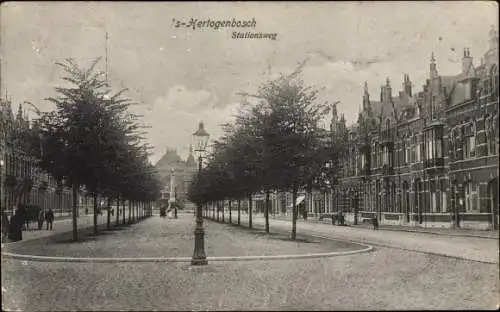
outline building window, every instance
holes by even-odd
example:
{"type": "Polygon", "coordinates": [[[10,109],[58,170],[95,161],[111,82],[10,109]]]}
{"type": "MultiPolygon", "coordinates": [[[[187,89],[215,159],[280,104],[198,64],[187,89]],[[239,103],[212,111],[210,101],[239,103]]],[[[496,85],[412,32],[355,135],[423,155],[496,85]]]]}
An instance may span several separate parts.
{"type": "Polygon", "coordinates": [[[472,182],[473,181],[470,181],[466,184],[465,189],[465,204],[466,212],[473,212],[478,211],[479,205],[479,196],[478,191],[477,184],[472,182]]]}
{"type": "Polygon", "coordinates": [[[445,213],[446,211],[447,213],[447,194],[445,189],[441,189],[441,212],[445,213]]]}
{"type": "Polygon", "coordinates": [[[438,212],[437,209],[437,199],[436,192],[434,189],[431,193],[431,212],[434,213],[438,212]]]}
{"type": "Polygon", "coordinates": [[[430,130],[427,134],[426,147],[426,153],[427,151],[426,158],[429,159],[429,160],[434,158],[434,143],[433,136],[433,134],[430,130]]]}
{"type": "Polygon", "coordinates": [[[383,149],[384,165],[389,165],[389,155],[388,146],[386,145],[383,149]]]}
{"type": "Polygon", "coordinates": [[[416,161],[416,144],[414,143],[412,143],[411,148],[410,162],[413,163],[416,161]]]}
{"type": "Polygon", "coordinates": [[[405,163],[410,163],[410,157],[411,149],[411,145],[409,141],[407,145],[405,148],[405,163]]]}
{"type": "Polygon", "coordinates": [[[442,158],[443,157],[442,146],[442,141],[439,137],[435,142],[436,157],[438,158],[442,158]]]}
{"type": "Polygon", "coordinates": [[[415,144],[415,153],[416,157],[415,161],[418,162],[422,161],[421,160],[421,144],[415,144]]]}
{"type": "Polygon", "coordinates": [[[468,136],[465,138],[464,151],[464,159],[470,158],[474,157],[475,143],[475,137],[473,136],[468,136]]]}

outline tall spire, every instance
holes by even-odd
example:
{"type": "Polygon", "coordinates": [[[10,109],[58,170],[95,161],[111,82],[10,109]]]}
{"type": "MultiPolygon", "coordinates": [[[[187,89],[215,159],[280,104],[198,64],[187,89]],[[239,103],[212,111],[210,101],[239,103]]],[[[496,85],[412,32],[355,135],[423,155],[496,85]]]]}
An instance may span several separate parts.
{"type": "Polygon", "coordinates": [[[404,93],[410,97],[412,96],[412,87],[411,82],[409,76],[409,74],[404,74],[403,89],[404,93]]]}
{"type": "Polygon", "coordinates": [[[430,66],[430,70],[429,77],[432,78],[437,77],[438,75],[436,64],[434,56],[434,52],[432,52],[431,55],[430,66]]]}
{"type": "Polygon", "coordinates": [[[491,28],[489,34],[489,49],[492,50],[498,49],[498,36],[497,31],[494,25],[491,25],[491,28]]]}

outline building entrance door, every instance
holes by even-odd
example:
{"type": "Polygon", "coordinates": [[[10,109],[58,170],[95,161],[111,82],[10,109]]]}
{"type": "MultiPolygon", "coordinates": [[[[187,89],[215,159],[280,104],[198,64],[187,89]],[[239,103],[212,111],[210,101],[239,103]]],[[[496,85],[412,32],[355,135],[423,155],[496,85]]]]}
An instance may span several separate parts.
{"type": "Polygon", "coordinates": [[[490,201],[490,208],[492,223],[492,227],[495,229],[499,229],[499,211],[498,190],[498,178],[496,178],[489,182],[488,187],[488,197],[490,201]]]}

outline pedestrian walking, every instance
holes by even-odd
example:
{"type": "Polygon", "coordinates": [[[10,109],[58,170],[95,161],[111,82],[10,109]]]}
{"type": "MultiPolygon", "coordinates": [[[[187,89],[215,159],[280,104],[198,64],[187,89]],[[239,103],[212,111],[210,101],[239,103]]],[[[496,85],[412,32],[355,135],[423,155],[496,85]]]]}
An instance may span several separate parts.
{"type": "Polygon", "coordinates": [[[373,226],[374,230],[378,230],[379,226],[378,218],[376,217],[374,217],[372,221],[373,222],[373,226]]]}
{"type": "Polygon", "coordinates": [[[40,210],[38,217],[38,230],[41,230],[43,226],[43,224],[45,220],[45,218],[43,210],[40,210]]]}
{"type": "Polygon", "coordinates": [[[54,218],[54,214],[51,208],[48,208],[50,209],[46,212],[46,216],[45,218],[47,222],[47,230],[49,230],[49,226],[51,231],[53,227],[54,218]]]}
{"type": "Polygon", "coordinates": [[[2,229],[2,244],[8,237],[9,233],[10,229],[9,230],[10,226],[9,218],[6,212],[3,212],[2,215],[1,223],[2,229]]]}
{"type": "Polygon", "coordinates": [[[17,241],[22,240],[22,228],[24,221],[24,214],[22,210],[18,208],[15,213],[11,218],[9,226],[9,238],[13,241],[17,241]]]}
{"type": "Polygon", "coordinates": [[[345,220],[344,215],[343,217],[343,212],[341,209],[338,213],[338,219],[339,225],[344,226],[345,220]]]}

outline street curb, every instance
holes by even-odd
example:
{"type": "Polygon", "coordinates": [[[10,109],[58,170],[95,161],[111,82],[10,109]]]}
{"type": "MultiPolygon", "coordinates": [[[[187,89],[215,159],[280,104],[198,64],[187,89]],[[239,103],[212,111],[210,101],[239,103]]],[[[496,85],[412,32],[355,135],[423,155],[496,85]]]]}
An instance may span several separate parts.
{"type": "MultiPolygon", "coordinates": [[[[46,256],[26,255],[6,252],[2,251],[2,258],[18,260],[42,262],[63,262],[86,263],[122,263],[120,262],[150,263],[165,262],[163,263],[174,262],[191,262],[192,258],[190,257],[156,257],[134,258],[93,258],[89,257],[85,258],[73,257],[54,257],[46,256]]],[[[317,258],[325,258],[339,256],[344,256],[374,251],[374,247],[368,244],[341,239],[337,239],[309,234],[309,236],[326,239],[327,240],[347,242],[365,247],[365,248],[357,250],[322,253],[297,254],[285,255],[253,256],[233,256],[207,257],[207,261],[254,261],[259,260],[263,261],[274,260],[312,259],[317,258]]]]}
{"type": "MultiPolygon", "coordinates": [[[[413,252],[433,255],[450,258],[463,261],[469,261],[482,263],[489,264],[494,264],[498,265],[498,262],[494,262],[485,260],[477,260],[465,258],[462,257],[449,255],[435,252],[425,251],[421,251],[407,248],[399,247],[394,246],[385,244],[378,243],[368,242],[363,242],[354,240],[350,240],[338,239],[342,241],[347,241],[354,244],[363,244],[367,245],[369,243],[370,245],[368,246],[377,246],[386,248],[391,249],[396,249],[413,252]]],[[[314,236],[325,239],[333,239],[323,236],[310,234],[308,235],[314,236]]]]}
{"type": "Polygon", "coordinates": [[[496,237],[484,236],[479,235],[461,234],[455,234],[439,233],[428,231],[418,231],[414,230],[398,229],[383,228],[379,228],[379,230],[383,230],[399,232],[418,233],[419,233],[442,236],[455,237],[472,237],[476,238],[487,239],[497,240],[500,238],[496,237]]]}
{"type": "MultiPolygon", "coordinates": [[[[66,262],[89,263],[110,263],[133,262],[139,263],[156,262],[191,262],[192,258],[190,257],[160,257],[138,258],[88,258],[66,257],[54,257],[16,254],[14,253],[2,252],[2,256],[9,259],[30,261],[43,262],[66,262]]],[[[373,251],[375,247],[365,244],[355,243],[355,244],[367,246],[366,248],[352,251],[345,251],[325,253],[316,253],[292,255],[251,256],[238,256],[216,257],[207,257],[207,261],[250,261],[261,260],[265,261],[272,260],[312,259],[313,258],[323,258],[339,256],[343,256],[373,251]]]]}
{"type": "MultiPolygon", "coordinates": [[[[385,231],[402,232],[423,234],[427,234],[440,236],[457,237],[471,237],[485,239],[499,240],[499,237],[494,237],[482,235],[478,235],[463,233],[451,234],[453,233],[441,233],[429,231],[424,231],[415,230],[409,229],[401,229],[383,227],[379,227],[379,231],[385,231]]],[[[307,221],[299,220],[297,221],[302,223],[317,224],[331,224],[329,223],[324,223],[312,219],[307,221]]],[[[278,218],[274,218],[273,220],[282,221],[290,221],[292,220],[278,218]]],[[[351,224],[352,225],[346,225],[352,228],[364,228],[359,226],[355,226],[351,224]]],[[[484,230],[487,231],[492,231],[490,230],[484,230]]]]}
{"type": "MultiPolygon", "coordinates": [[[[345,237],[335,238],[328,237],[323,234],[313,230],[313,231],[308,233],[307,235],[325,239],[342,241],[368,246],[377,246],[392,249],[397,249],[407,251],[420,253],[433,255],[445,257],[463,261],[469,261],[487,264],[493,264],[497,265],[500,263],[497,261],[481,260],[465,258],[463,257],[450,255],[436,252],[428,251],[424,251],[406,248],[385,244],[374,242],[358,240],[353,240],[345,237]]],[[[285,221],[283,220],[277,220],[280,221],[285,221]]]]}

